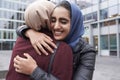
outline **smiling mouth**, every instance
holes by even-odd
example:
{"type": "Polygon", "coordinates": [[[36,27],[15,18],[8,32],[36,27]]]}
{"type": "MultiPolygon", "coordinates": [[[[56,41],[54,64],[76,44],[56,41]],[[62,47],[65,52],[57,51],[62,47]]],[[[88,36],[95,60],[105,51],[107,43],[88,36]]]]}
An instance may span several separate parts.
{"type": "Polygon", "coordinates": [[[55,31],[54,34],[56,36],[60,36],[62,33],[62,31],[55,31]]]}

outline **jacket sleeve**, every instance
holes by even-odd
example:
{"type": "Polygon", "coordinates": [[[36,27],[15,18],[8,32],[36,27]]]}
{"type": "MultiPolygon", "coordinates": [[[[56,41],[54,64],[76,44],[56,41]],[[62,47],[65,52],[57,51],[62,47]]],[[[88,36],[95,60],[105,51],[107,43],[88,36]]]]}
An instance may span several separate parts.
{"type": "Polygon", "coordinates": [[[32,77],[30,78],[33,78],[35,80],[60,80],[58,79],[54,76],[50,74],[50,76],[48,76],[48,73],[47,73],[41,69],[42,68],[37,67],[30,76],[32,77]]]}
{"type": "Polygon", "coordinates": [[[78,52],[78,53],[75,58],[77,62],[77,67],[75,73],[73,77],[73,80],[92,80],[92,78],[94,70],[95,65],[96,51],[88,44],[84,44],[84,42],[81,44],[83,45],[78,48],[82,47],[81,48],[78,52]]]}
{"type": "Polygon", "coordinates": [[[72,75],[73,63],[73,59],[72,50],[66,46],[62,44],[61,44],[58,49],[55,56],[53,65],[52,66],[52,70],[50,75],[48,77],[48,73],[42,70],[41,68],[37,67],[33,72],[31,75],[31,77],[35,80],[71,80],[72,79],[72,75]]]}
{"type": "Polygon", "coordinates": [[[29,29],[31,29],[26,25],[21,25],[23,26],[19,26],[16,30],[17,35],[24,38],[25,39],[27,39],[26,35],[25,37],[25,32],[29,29]]]}

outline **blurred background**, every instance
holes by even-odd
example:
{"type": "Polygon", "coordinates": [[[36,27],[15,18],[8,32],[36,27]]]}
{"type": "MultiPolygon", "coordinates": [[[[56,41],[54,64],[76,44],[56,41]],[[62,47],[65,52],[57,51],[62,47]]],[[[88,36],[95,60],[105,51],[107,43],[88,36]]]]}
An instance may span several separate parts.
{"type": "MultiPolygon", "coordinates": [[[[109,76],[112,76],[117,77],[111,74],[120,74],[120,69],[116,67],[120,67],[119,63],[120,59],[120,0],[70,0],[72,1],[78,5],[78,6],[81,10],[83,14],[84,21],[85,33],[83,36],[85,40],[95,48],[97,52],[97,61],[96,68],[99,68],[99,71],[104,65],[106,72],[106,73],[100,73],[100,72],[96,70],[95,72],[97,77],[93,79],[96,80],[120,80],[120,76],[116,76],[119,78],[118,79],[113,78],[105,79],[107,78],[100,79],[100,78],[101,74],[105,77],[109,75],[105,75],[108,73],[111,73],[109,76]],[[108,66],[115,66],[110,68],[105,67],[105,65],[108,66]],[[118,69],[115,71],[119,71],[119,72],[115,72],[111,70],[118,69]],[[97,75],[96,71],[97,72],[99,73],[97,75]]],[[[28,4],[36,0],[0,0],[0,58],[1,56],[0,65],[0,76],[3,76],[4,71],[2,70],[7,70],[11,54],[12,49],[15,43],[17,36],[16,31],[15,31],[17,27],[23,25],[24,23],[24,12],[28,4]],[[2,62],[5,61],[7,62],[2,62]]],[[[54,2],[55,4],[63,0],[48,0],[54,2]]]]}

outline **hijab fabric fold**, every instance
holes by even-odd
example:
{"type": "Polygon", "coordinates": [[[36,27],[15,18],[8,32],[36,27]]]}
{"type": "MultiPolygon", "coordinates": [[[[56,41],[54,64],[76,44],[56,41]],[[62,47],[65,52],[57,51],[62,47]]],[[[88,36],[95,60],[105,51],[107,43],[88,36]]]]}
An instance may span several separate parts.
{"type": "Polygon", "coordinates": [[[44,0],[45,1],[41,0],[42,1],[38,0],[34,2],[30,4],[29,4],[25,11],[24,16],[26,25],[35,30],[39,30],[42,28],[40,27],[45,27],[50,25],[50,21],[49,20],[51,13],[53,10],[55,6],[56,5],[52,3],[52,2],[44,0]]]}
{"type": "Polygon", "coordinates": [[[74,49],[76,45],[79,41],[79,40],[82,36],[84,33],[83,19],[83,17],[82,13],[80,9],[75,3],[67,1],[70,3],[71,9],[71,16],[72,14],[71,21],[71,27],[70,32],[66,39],[65,40],[72,48],[74,52],[74,49]]]}

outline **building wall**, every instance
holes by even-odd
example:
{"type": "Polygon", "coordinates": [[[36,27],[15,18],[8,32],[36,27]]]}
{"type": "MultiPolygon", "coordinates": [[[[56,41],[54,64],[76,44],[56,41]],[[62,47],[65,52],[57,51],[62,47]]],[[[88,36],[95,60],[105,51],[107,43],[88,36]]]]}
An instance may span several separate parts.
{"type": "Polygon", "coordinates": [[[24,20],[23,15],[25,9],[27,5],[31,0],[1,0],[0,3],[0,50],[6,51],[7,50],[12,50],[12,49],[17,37],[15,30],[18,26],[20,26],[24,24],[24,20]]]}
{"type": "MultiPolygon", "coordinates": [[[[114,0],[98,0],[98,3],[95,5],[93,5],[89,7],[82,9],[82,10],[84,17],[85,34],[83,37],[87,38],[89,40],[87,40],[90,44],[94,46],[98,52],[99,55],[110,56],[115,56],[120,57],[120,25],[119,27],[120,23],[120,0],[115,0],[115,3],[114,0]]],[[[87,1],[89,0],[85,0],[83,1],[87,1]]],[[[92,4],[92,1],[91,2],[92,4]]]]}

